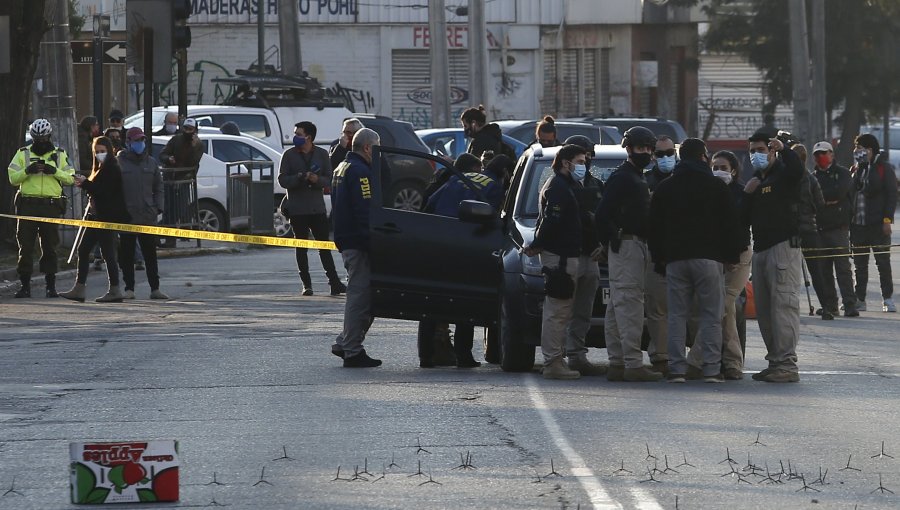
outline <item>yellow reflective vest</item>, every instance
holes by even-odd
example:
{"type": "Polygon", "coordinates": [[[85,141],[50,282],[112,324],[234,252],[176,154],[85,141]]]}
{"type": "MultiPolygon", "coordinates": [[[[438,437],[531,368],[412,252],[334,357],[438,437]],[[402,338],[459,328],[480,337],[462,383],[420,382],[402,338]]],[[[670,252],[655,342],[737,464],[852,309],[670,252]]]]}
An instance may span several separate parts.
{"type": "Polygon", "coordinates": [[[69,162],[67,153],[62,148],[55,148],[47,153],[39,156],[31,152],[31,144],[18,150],[8,167],[9,180],[12,185],[19,187],[19,191],[22,195],[36,197],[60,197],[62,193],[62,185],[73,185],[75,169],[69,162]],[[52,174],[41,173],[37,174],[26,174],[26,168],[31,164],[39,161],[57,170],[52,174]]]}

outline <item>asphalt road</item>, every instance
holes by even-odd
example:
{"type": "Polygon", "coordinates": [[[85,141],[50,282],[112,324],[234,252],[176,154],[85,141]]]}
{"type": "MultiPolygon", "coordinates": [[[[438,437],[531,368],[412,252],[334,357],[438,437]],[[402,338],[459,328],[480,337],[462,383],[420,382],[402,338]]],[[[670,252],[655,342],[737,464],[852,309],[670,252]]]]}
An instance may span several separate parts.
{"type": "MultiPolygon", "coordinates": [[[[178,439],[182,464],[180,504],[147,506],[196,507],[218,504],[239,508],[472,508],[775,509],[788,508],[843,509],[899,508],[900,496],[878,491],[880,477],[883,488],[900,493],[900,315],[871,311],[858,318],[827,322],[803,315],[800,349],[801,383],[784,386],[751,381],[748,374],[764,367],[764,348],[754,321],[748,323],[747,379],[715,385],[693,382],[684,385],[612,383],[593,377],[571,382],[542,380],[538,374],[506,374],[493,365],[470,370],[417,368],[414,322],[376,320],[366,342],[370,354],[386,361],[379,369],[345,370],[328,350],[342,323],[343,298],[329,298],[322,269],[313,274],[317,296],[300,298],[292,253],[281,248],[161,261],[162,287],[174,300],[152,302],[141,272],[136,301],[104,305],[43,299],[13,300],[13,288],[0,289],[0,509],[69,508],[68,442],[178,439]],[[808,489],[797,479],[775,475],[782,470],[804,476],[808,489]],[[765,481],[765,466],[783,484],[765,481]],[[726,451],[737,464],[729,469],[726,451]]],[[[88,281],[89,297],[105,292],[105,275],[93,271],[88,281]]],[[[874,309],[876,287],[870,282],[869,306],[874,309]]],[[[605,360],[605,351],[591,351],[593,360],[605,360]]],[[[900,274],[900,256],[894,256],[894,275],[900,274]]],[[[67,290],[71,276],[58,285],[67,290]]]]}

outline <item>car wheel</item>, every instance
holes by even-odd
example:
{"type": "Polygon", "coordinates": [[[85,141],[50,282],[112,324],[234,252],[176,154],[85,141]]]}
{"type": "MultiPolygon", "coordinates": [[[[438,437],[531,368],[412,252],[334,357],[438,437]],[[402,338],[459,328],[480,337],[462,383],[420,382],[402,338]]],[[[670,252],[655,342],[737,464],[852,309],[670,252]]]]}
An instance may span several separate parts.
{"type": "Polygon", "coordinates": [[[275,202],[273,223],[275,235],[278,237],[292,237],[293,234],[291,225],[288,218],[282,214],[279,207],[281,202],[281,197],[276,197],[275,202]]]}
{"type": "Polygon", "coordinates": [[[508,300],[505,294],[501,297],[500,328],[501,367],[504,372],[527,372],[533,370],[535,358],[535,346],[524,344],[521,318],[512,317],[510,311],[508,300]]]}
{"type": "Polygon", "coordinates": [[[199,204],[199,218],[200,230],[215,232],[227,232],[227,219],[225,211],[217,204],[207,201],[201,201],[199,204]]]}
{"type": "Polygon", "coordinates": [[[424,205],[424,187],[413,182],[406,181],[395,184],[391,189],[389,202],[392,208],[409,211],[421,211],[424,205]]]}

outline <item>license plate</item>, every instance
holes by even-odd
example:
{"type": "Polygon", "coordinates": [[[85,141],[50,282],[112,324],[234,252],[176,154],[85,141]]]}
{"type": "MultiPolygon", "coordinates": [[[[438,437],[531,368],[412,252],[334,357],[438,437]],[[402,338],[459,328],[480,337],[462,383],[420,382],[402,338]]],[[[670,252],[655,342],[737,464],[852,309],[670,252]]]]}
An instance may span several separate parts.
{"type": "Polygon", "coordinates": [[[601,304],[608,304],[610,301],[610,288],[603,288],[601,294],[601,304]]]}

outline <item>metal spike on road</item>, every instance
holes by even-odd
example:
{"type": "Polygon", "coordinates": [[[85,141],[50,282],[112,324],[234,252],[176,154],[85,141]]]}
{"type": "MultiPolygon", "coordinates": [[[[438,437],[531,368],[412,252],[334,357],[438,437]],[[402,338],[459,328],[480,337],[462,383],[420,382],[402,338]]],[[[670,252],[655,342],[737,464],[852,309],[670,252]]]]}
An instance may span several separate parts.
{"type": "Polygon", "coordinates": [[[692,467],[696,467],[688,462],[686,459],[686,455],[683,451],[683,462],[675,467],[677,468],[685,466],[692,467]]]}
{"type": "Polygon", "coordinates": [[[263,466],[261,471],[260,480],[253,484],[254,487],[263,484],[271,486],[274,485],[264,479],[265,470],[265,466],[263,466]]]}
{"type": "Polygon", "coordinates": [[[851,461],[852,457],[852,453],[848,458],[847,465],[844,467],[839,469],[839,471],[852,470],[861,472],[861,469],[856,468],[850,466],[851,461]]]}
{"type": "Polygon", "coordinates": [[[758,433],[755,441],[748,446],[766,446],[766,444],[760,442],[760,437],[761,433],[759,431],[758,433]]]}
{"type": "Polygon", "coordinates": [[[895,494],[893,491],[884,487],[882,481],[882,475],[883,474],[879,473],[879,485],[877,488],[870,492],[870,494],[880,491],[882,494],[886,493],[895,494]]]}
{"type": "Polygon", "coordinates": [[[426,449],[422,447],[420,440],[420,437],[417,437],[417,446],[416,444],[417,449],[416,454],[420,454],[418,453],[423,452],[430,454],[432,453],[426,449]]]}
{"type": "Polygon", "coordinates": [[[215,495],[212,500],[209,504],[205,505],[207,507],[220,507],[229,506],[229,505],[216,502],[215,495]]]}
{"type": "Polygon", "coordinates": [[[361,475],[364,475],[373,476],[375,475],[369,472],[368,473],[367,464],[367,458],[368,457],[364,458],[364,469],[358,473],[361,475]]]}
{"type": "Polygon", "coordinates": [[[678,471],[670,467],[669,468],[668,462],[667,455],[664,455],[665,463],[665,469],[661,473],[665,474],[671,471],[672,472],[677,474],[679,472],[678,471]]]}
{"type": "Polygon", "coordinates": [[[391,468],[395,467],[399,468],[401,467],[399,464],[395,463],[395,459],[394,454],[392,451],[391,461],[389,465],[386,467],[391,468]]]}
{"type": "Polygon", "coordinates": [[[368,479],[359,472],[358,466],[359,465],[355,466],[353,477],[348,480],[350,481],[368,481],[368,479]]]}
{"type": "Polygon", "coordinates": [[[348,478],[344,478],[340,477],[341,466],[339,464],[335,478],[330,481],[350,481],[350,479],[348,478]]]}
{"type": "Polygon", "coordinates": [[[828,469],[825,469],[824,474],[820,465],[819,470],[819,478],[811,483],[810,485],[814,485],[818,484],[823,486],[826,485],[831,485],[825,481],[826,478],[828,473],[828,469]]]}
{"type": "Polygon", "coordinates": [[[649,477],[649,478],[645,480],[642,480],[638,483],[663,483],[659,480],[655,479],[652,471],[648,468],[647,473],[649,477]]]}
{"type": "Polygon", "coordinates": [[[371,481],[374,483],[378,481],[386,478],[386,468],[384,462],[383,464],[383,470],[381,475],[373,480],[371,481]]]}
{"type": "Polygon", "coordinates": [[[562,477],[562,475],[555,470],[554,462],[552,458],[550,460],[551,466],[551,470],[548,474],[544,475],[544,478],[547,478],[551,476],[562,477]]]}
{"type": "Polygon", "coordinates": [[[659,459],[655,456],[651,454],[648,443],[645,443],[647,455],[644,461],[652,459],[657,460],[659,459]]]}
{"type": "Polygon", "coordinates": [[[207,486],[212,485],[220,485],[218,486],[225,485],[217,481],[217,474],[218,473],[214,472],[213,479],[211,482],[205,484],[203,484],[207,486]]]}
{"type": "Polygon", "coordinates": [[[726,458],[718,463],[719,464],[726,463],[726,461],[730,465],[737,465],[738,463],[731,457],[729,448],[726,448],[726,458]]]}
{"type": "Polygon", "coordinates": [[[885,453],[884,441],[882,441],[881,444],[881,448],[880,453],[875,455],[871,456],[872,459],[876,458],[880,459],[883,458],[887,458],[894,459],[894,457],[885,453]]]}
{"type": "Polygon", "coordinates": [[[615,475],[619,476],[617,475],[633,474],[634,473],[624,468],[624,460],[622,460],[621,463],[620,468],[613,472],[612,474],[615,475]]]}
{"type": "Polygon", "coordinates": [[[422,472],[421,467],[421,460],[417,460],[418,467],[417,472],[410,475],[407,477],[424,476],[422,477],[427,476],[422,472]]]}
{"type": "Polygon", "coordinates": [[[425,481],[420,483],[419,486],[422,486],[428,484],[443,485],[443,484],[434,480],[430,471],[428,475],[429,479],[425,481]]]}
{"type": "Polygon", "coordinates": [[[3,493],[2,497],[12,494],[20,496],[24,496],[22,493],[16,490],[14,485],[15,481],[15,477],[13,477],[11,483],[10,487],[7,491],[3,493]]]}
{"type": "Polygon", "coordinates": [[[805,476],[801,473],[798,477],[801,481],[803,485],[800,489],[799,489],[794,492],[802,492],[800,491],[806,492],[811,491],[809,490],[816,492],[821,492],[821,491],[807,484],[805,480],[805,476]]]}
{"type": "Polygon", "coordinates": [[[283,445],[283,455],[280,457],[271,460],[273,461],[286,460],[290,461],[297,460],[293,458],[288,456],[286,452],[286,445],[283,445]]]}

